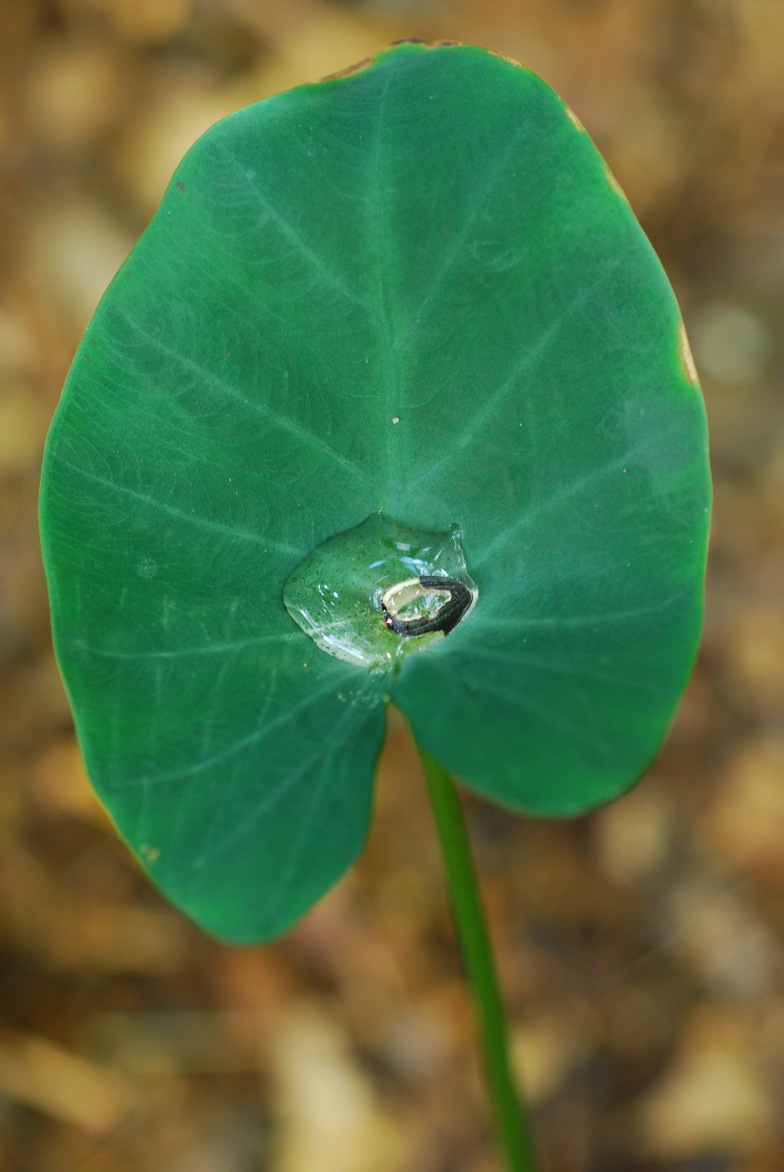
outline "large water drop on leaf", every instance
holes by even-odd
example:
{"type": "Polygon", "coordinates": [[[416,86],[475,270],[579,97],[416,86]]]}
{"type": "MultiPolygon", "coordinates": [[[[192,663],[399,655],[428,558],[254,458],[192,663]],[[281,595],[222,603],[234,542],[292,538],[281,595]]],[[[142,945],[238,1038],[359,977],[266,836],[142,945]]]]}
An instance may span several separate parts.
{"type": "Polygon", "coordinates": [[[398,663],[407,655],[425,649],[441,639],[471,612],[479,591],[469,576],[457,526],[447,533],[408,528],[380,514],[373,514],[359,525],[331,537],[304,558],[285,582],[283,600],[290,615],[324,652],[359,666],[384,670],[398,663]]]}

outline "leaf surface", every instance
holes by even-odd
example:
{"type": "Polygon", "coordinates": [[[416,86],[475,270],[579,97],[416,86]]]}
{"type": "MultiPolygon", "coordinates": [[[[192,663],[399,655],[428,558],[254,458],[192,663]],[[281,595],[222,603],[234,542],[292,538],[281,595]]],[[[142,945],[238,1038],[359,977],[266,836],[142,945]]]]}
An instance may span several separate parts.
{"type": "Polygon", "coordinates": [[[476,790],[518,809],[552,815],[585,811],[628,788],[657,751],[685,683],[699,637],[709,501],[705,420],[677,307],[661,267],[601,157],[559,98],[533,74],[478,48],[396,46],[359,71],[267,99],[216,125],[185,156],[155,218],[107,292],[76,356],[48,442],[42,489],[42,531],[56,646],[91,778],[128,842],[166,893],[215,935],[242,942],[279,935],[351,864],[365,837],[388,696],[404,711],[422,748],[476,790]],[[463,624],[388,675],[330,658],[296,627],[282,603],[283,583],[319,544],[381,512],[404,526],[445,533],[456,525],[480,598],[463,624]]]}

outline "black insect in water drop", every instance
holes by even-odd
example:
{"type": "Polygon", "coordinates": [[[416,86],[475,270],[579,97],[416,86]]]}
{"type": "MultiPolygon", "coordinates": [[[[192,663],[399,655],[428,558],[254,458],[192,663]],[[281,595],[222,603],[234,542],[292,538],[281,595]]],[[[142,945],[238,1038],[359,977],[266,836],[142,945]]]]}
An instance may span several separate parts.
{"type": "Polygon", "coordinates": [[[405,580],[392,587],[384,593],[381,599],[381,606],[386,626],[399,635],[405,637],[419,636],[441,631],[445,636],[455,628],[471,607],[474,597],[473,593],[465,584],[454,578],[442,575],[425,575],[405,580]],[[419,614],[406,619],[400,611],[421,596],[434,592],[445,595],[445,600],[434,614],[419,614]]]}

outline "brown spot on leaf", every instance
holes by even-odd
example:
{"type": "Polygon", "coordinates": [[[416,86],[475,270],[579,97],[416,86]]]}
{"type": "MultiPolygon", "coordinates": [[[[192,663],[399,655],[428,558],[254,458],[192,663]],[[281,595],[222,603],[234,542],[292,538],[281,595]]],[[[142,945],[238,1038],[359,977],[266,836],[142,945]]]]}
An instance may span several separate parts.
{"type": "Polygon", "coordinates": [[[505,54],[499,51],[491,49],[487,51],[497,58],[521,70],[527,70],[527,67],[505,54]]]}
{"type": "Polygon", "coordinates": [[[461,42],[441,40],[429,41],[417,38],[404,38],[392,41],[390,47],[409,44],[422,46],[428,48],[455,47],[461,47],[461,42]]]}
{"type": "Polygon", "coordinates": [[[185,193],[187,189],[185,183],[181,181],[177,181],[175,184],[175,189],[182,193],[185,193]]]}
{"type": "MultiPolygon", "coordinates": [[[[387,47],[387,49],[405,45],[417,45],[430,49],[449,47],[462,47],[460,42],[452,41],[427,41],[416,38],[405,38],[391,42],[387,47]]],[[[377,59],[368,57],[355,64],[321,78],[320,81],[328,81],[342,79],[372,67],[377,59]]]]}
{"type": "Polygon", "coordinates": [[[624,191],[620,184],[608,166],[605,163],[605,177],[610,187],[616,194],[627,202],[628,200],[624,191]]]}
{"type": "Polygon", "coordinates": [[[341,79],[363,71],[373,65],[375,59],[368,57],[343,69],[322,77],[320,80],[325,81],[341,79]]]}
{"type": "Polygon", "coordinates": [[[688,379],[695,387],[699,382],[699,377],[684,324],[681,320],[679,324],[679,354],[688,379]]]}
{"type": "Polygon", "coordinates": [[[578,130],[586,134],[586,129],[580,120],[570,107],[565,106],[565,111],[569,119],[578,130]]]}

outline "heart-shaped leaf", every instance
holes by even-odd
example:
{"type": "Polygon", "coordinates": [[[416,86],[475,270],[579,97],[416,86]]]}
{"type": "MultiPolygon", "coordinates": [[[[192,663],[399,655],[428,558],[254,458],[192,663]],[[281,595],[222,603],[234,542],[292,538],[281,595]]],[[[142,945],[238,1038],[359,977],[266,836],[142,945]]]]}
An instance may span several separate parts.
{"type": "Polygon", "coordinates": [[[405,44],[350,73],[255,104],[212,128],[185,157],[155,218],[106,294],[77,354],[48,442],[42,489],[42,531],[56,646],[90,776],[125,837],[164,892],[215,935],[242,942],[279,935],[345,870],[362,847],[389,696],[406,715],[422,748],[473,788],[517,809],[553,815],[585,811],[631,785],[659,746],[690,669],[699,632],[709,499],[704,413],[677,307],[659,263],[600,156],[562,101],[532,73],[478,48],[405,44]],[[327,654],[291,618],[311,587],[338,599],[349,635],[365,600],[381,653],[366,665],[327,654]],[[383,657],[415,613],[439,622],[451,592],[417,587],[418,575],[448,574],[461,591],[465,567],[478,588],[476,604],[448,634],[430,630],[419,654],[383,657]],[[427,553],[439,533],[450,558],[430,564],[427,553]],[[382,580],[375,563],[393,555],[401,566],[382,580]]]}

